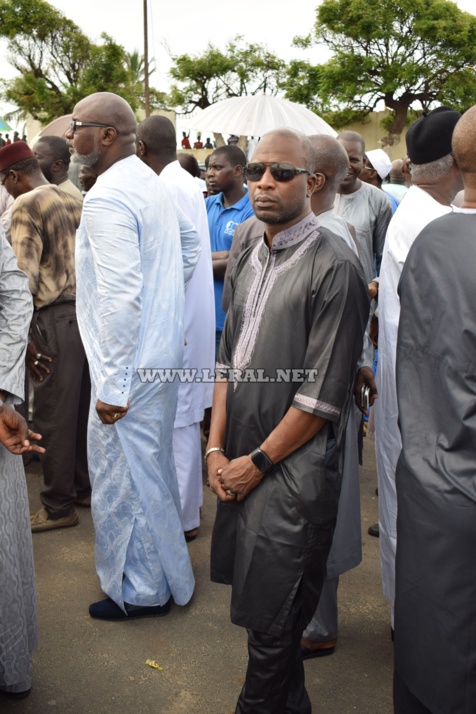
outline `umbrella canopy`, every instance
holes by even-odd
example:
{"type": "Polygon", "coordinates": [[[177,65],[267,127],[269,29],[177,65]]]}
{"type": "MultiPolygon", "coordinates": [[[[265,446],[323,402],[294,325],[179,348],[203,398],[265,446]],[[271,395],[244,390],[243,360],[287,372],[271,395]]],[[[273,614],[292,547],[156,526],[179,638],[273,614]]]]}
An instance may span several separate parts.
{"type": "Polygon", "coordinates": [[[295,129],[307,135],[318,134],[326,134],[336,137],[336,132],[326,122],[304,106],[287,100],[264,94],[256,94],[227,99],[216,103],[204,110],[195,118],[188,123],[188,129],[259,137],[272,130],[285,127],[295,129]]]}
{"type": "Polygon", "coordinates": [[[2,118],[4,117],[0,117],[0,132],[7,131],[12,131],[12,127],[2,118]]]}
{"type": "Polygon", "coordinates": [[[72,118],[72,114],[67,114],[56,119],[51,122],[45,127],[34,137],[30,143],[32,147],[35,142],[43,136],[55,136],[64,137],[64,135],[70,126],[70,123],[72,118]]]}

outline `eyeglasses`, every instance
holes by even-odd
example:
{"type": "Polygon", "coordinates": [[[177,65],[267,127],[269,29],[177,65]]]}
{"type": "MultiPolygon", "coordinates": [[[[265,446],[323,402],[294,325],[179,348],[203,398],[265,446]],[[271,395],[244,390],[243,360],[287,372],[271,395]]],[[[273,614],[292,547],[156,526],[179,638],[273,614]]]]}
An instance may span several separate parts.
{"type": "Polygon", "coordinates": [[[279,182],[290,182],[296,175],[303,174],[307,174],[311,175],[311,172],[305,169],[297,168],[290,164],[286,163],[250,163],[245,167],[246,176],[249,181],[255,182],[260,180],[266,172],[266,168],[269,167],[272,177],[279,182]]]}
{"type": "Polygon", "coordinates": [[[70,128],[73,134],[75,133],[78,127],[94,127],[113,128],[116,132],[117,130],[115,127],[109,124],[99,123],[87,122],[83,122],[75,120],[70,121],[70,128]]]}
{"type": "Polygon", "coordinates": [[[0,184],[3,188],[7,178],[11,174],[11,170],[8,170],[3,179],[1,180],[0,184]]]}

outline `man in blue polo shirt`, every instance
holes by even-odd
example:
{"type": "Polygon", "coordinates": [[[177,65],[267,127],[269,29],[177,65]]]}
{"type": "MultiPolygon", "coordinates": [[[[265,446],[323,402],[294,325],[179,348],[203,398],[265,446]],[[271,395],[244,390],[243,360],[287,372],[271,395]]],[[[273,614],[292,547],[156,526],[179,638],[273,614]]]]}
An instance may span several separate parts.
{"type": "Polygon", "coordinates": [[[215,194],[206,198],[206,204],[210,233],[212,255],[215,299],[217,353],[226,314],[222,307],[222,293],[229,252],[236,226],[254,214],[249,199],[247,190],[244,185],[244,170],[246,163],[246,157],[242,150],[236,146],[228,145],[219,148],[210,155],[207,173],[207,183],[215,194]]]}

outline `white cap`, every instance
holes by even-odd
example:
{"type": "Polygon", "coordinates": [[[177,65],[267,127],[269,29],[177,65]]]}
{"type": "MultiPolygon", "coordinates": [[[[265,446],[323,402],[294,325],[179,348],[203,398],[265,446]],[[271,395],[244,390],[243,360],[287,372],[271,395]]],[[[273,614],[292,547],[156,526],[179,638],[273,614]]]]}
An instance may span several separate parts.
{"type": "Polygon", "coordinates": [[[376,149],[365,152],[369,161],[377,172],[382,180],[389,174],[392,167],[392,163],[389,158],[387,154],[384,150],[380,149],[376,149]]]}

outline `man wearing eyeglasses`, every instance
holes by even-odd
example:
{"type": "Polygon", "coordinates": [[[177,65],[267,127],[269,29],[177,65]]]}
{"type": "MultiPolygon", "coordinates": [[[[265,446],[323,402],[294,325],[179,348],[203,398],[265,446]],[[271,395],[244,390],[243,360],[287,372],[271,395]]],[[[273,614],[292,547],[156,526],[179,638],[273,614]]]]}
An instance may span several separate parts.
{"type": "Polygon", "coordinates": [[[211,576],[214,581],[232,584],[231,622],[248,629],[249,666],[236,710],[237,714],[310,714],[311,704],[305,689],[300,642],[303,630],[314,614],[322,587],[335,524],[341,477],[340,455],[357,359],[360,355],[369,309],[367,286],[357,258],[343,240],[321,226],[311,210],[310,196],[324,176],[314,174],[314,152],[308,139],[295,131],[283,129],[263,137],[246,169],[253,212],[265,224],[262,239],[239,256],[232,279],[232,294],[219,354],[210,435],[206,453],[210,487],[218,495],[218,507],[212,542],[211,576]]]}
{"type": "Polygon", "coordinates": [[[41,458],[45,488],[40,495],[42,507],[30,517],[32,532],[39,532],[78,525],[79,519],[74,503],[89,504],[90,488],[87,460],[86,438],[90,391],[89,371],[76,319],[76,281],[74,255],[75,235],[81,216],[81,201],[48,183],[41,171],[38,161],[26,143],[19,141],[0,149],[0,181],[16,200],[13,207],[11,229],[12,245],[21,269],[27,274],[35,308],[31,324],[26,360],[35,394],[33,416],[34,428],[43,434],[46,452],[41,458]]]}
{"type": "Polygon", "coordinates": [[[136,156],[137,121],[127,101],[112,93],[97,93],[76,104],[67,138],[70,142],[74,160],[95,170],[99,178],[85,197],[82,218],[77,236],[76,253],[78,281],[78,321],[90,364],[93,399],[88,431],[88,449],[92,488],[92,512],[96,536],[96,568],[106,598],[90,605],[89,612],[92,617],[113,621],[168,614],[172,599],[181,606],[189,601],[193,592],[194,578],[182,527],[180,501],[173,456],[172,435],[177,402],[178,382],[159,378],[158,368],[181,368],[183,359],[184,339],[183,327],[184,290],[200,254],[199,235],[180,213],[161,179],[136,156]],[[188,250],[182,256],[181,231],[190,235],[188,250]]]}

